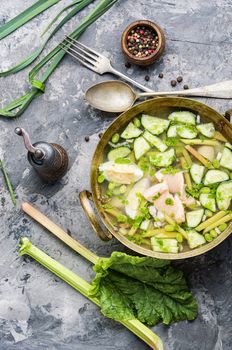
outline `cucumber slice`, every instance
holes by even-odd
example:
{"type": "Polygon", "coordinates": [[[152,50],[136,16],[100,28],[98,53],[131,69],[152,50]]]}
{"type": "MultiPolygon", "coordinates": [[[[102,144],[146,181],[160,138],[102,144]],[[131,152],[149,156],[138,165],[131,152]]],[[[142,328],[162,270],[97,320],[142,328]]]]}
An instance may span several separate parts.
{"type": "Polygon", "coordinates": [[[218,187],[216,193],[216,199],[218,207],[221,210],[227,210],[229,207],[231,202],[232,196],[232,181],[226,181],[228,182],[221,183],[218,187]]]}
{"type": "Polygon", "coordinates": [[[193,249],[197,247],[206,243],[206,241],[203,235],[200,234],[194,230],[190,230],[192,231],[188,231],[187,234],[188,237],[187,238],[188,244],[191,249],[193,249]]]}
{"type": "Polygon", "coordinates": [[[193,163],[190,169],[190,173],[193,180],[196,184],[200,184],[202,180],[204,174],[205,168],[204,166],[193,163]]]}
{"type": "Polygon", "coordinates": [[[205,186],[206,185],[222,182],[225,181],[229,179],[229,175],[225,172],[220,170],[209,170],[206,174],[203,182],[205,186]]]}
{"type": "Polygon", "coordinates": [[[166,150],[168,147],[163,141],[156,136],[151,134],[150,132],[146,131],[145,131],[143,135],[144,138],[158,149],[158,150],[162,152],[166,151],[166,150]]]}
{"type": "Polygon", "coordinates": [[[231,144],[227,142],[226,144],[225,142],[225,147],[226,147],[232,150],[232,144],[231,144]]]}
{"type": "Polygon", "coordinates": [[[187,139],[192,139],[196,138],[196,137],[198,133],[196,127],[192,125],[178,125],[177,128],[177,134],[181,137],[187,139]]]}
{"type": "Polygon", "coordinates": [[[167,133],[167,137],[176,137],[177,135],[177,125],[171,125],[168,129],[167,133]]]}
{"type": "Polygon", "coordinates": [[[169,121],[165,119],[155,117],[147,115],[142,115],[141,122],[144,128],[154,135],[158,135],[165,131],[168,128],[170,121],[169,121]]]}
{"type": "Polygon", "coordinates": [[[220,161],[220,165],[223,167],[228,168],[226,169],[232,170],[232,150],[228,149],[230,148],[224,147],[220,161]]]}
{"type": "Polygon", "coordinates": [[[142,134],[142,130],[138,128],[137,128],[131,121],[121,135],[122,138],[126,139],[135,138],[142,134]]]}
{"type": "Polygon", "coordinates": [[[196,123],[196,115],[194,113],[187,111],[178,111],[176,112],[172,112],[168,117],[169,120],[180,123],[189,124],[195,125],[196,123]]]}
{"type": "Polygon", "coordinates": [[[135,157],[137,160],[147,152],[149,151],[151,147],[149,143],[144,139],[145,138],[141,136],[136,139],[135,140],[134,145],[134,149],[135,157]]]}
{"type": "Polygon", "coordinates": [[[123,158],[129,155],[131,151],[128,147],[118,147],[120,148],[116,148],[110,151],[107,156],[108,160],[113,161],[118,158],[123,158]]]}
{"type": "Polygon", "coordinates": [[[177,240],[175,239],[162,239],[154,237],[152,237],[151,240],[151,245],[153,250],[155,251],[169,253],[178,253],[179,249],[177,240]]]}
{"type": "Polygon", "coordinates": [[[159,153],[153,156],[150,156],[150,162],[154,165],[158,167],[166,167],[172,164],[175,159],[175,152],[173,148],[172,148],[167,151],[162,153],[159,153]]]}
{"type": "Polygon", "coordinates": [[[216,210],[216,202],[215,197],[214,199],[210,193],[201,193],[199,197],[199,200],[203,207],[213,212],[216,212],[217,208],[216,210]]]}
{"type": "Polygon", "coordinates": [[[195,227],[199,225],[202,220],[204,213],[204,209],[198,209],[200,210],[196,210],[189,212],[186,213],[186,218],[188,227],[194,228],[195,227]]]}
{"type": "Polygon", "coordinates": [[[215,128],[213,123],[208,123],[204,124],[201,124],[197,125],[197,128],[200,133],[205,136],[209,138],[212,138],[213,137],[215,132],[215,128]]]}

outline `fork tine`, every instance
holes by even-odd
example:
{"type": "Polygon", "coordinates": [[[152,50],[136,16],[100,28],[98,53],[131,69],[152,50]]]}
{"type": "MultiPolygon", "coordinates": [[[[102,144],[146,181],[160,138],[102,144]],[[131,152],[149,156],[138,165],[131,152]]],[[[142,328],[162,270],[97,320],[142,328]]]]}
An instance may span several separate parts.
{"type": "Polygon", "coordinates": [[[72,38],[68,36],[66,37],[73,42],[74,42],[79,45],[81,46],[88,51],[90,52],[88,53],[93,53],[95,55],[99,57],[103,57],[104,59],[104,56],[91,48],[91,49],[82,43],[78,41],[77,40],[72,38]]]}
{"type": "Polygon", "coordinates": [[[74,52],[77,56],[78,55],[79,58],[84,60],[85,61],[86,61],[94,66],[94,65],[96,62],[96,61],[80,53],[76,50],[71,47],[67,47],[66,45],[62,43],[65,47],[67,50],[66,52],[70,53],[70,51],[74,52]]]}
{"type": "Polygon", "coordinates": [[[81,51],[86,55],[91,58],[95,61],[97,61],[97,57],[98,58],[94,53],[94,55],[85,49],[84,50],[81,46],[81,42],[80,44],[77,40],[76,42],[77,43],[75,43],[68,38],[70,37],[67,37],[63,40],[66,40],[69,44],[73,44],[71,45],[77,48],[77,49],[81,51]]]}
{"type": "Polygon", "coordinates": [[[69,50],[66,46],[62,46],[62,44],[60,44],[60,47],[67,53],[80,62],[81,64],[94,71],[96,71],[96,67],[92,64],[90,64],[85,61],[78,56],[78,53],[74,54],[71,52],[69,50]]]}

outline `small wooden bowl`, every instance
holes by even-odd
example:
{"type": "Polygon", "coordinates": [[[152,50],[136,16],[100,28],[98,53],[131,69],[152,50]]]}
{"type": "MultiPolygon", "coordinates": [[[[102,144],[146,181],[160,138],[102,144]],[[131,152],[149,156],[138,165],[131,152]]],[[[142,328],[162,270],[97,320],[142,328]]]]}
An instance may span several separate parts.
{"type": "Polygon", "coordinates": [[[163,30],[155,23],[148,20],[139,20],[134,22],[127,26],[122,35],[121,40],[121,45],[123,53],[124,53],[128,60],[130,62],[137,65],[146,66],[153,64],[154,62],[160,58],[165,48],[165,38],[163,30]],[[151,29],[157,33],[158,37],[158,45],[156,51],[152,54],[146,57],[136,57],[135,55],[131,54],[127,47],[127,39],[128,35],[131,31],[132,30],[138,26],[142,26],[147,27],[151,29]]]}

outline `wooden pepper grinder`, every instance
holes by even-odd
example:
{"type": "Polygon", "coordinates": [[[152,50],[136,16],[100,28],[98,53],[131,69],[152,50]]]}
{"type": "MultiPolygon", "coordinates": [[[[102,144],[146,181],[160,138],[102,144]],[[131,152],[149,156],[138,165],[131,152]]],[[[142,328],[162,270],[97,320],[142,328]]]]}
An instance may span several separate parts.
{"type": "Polygon", "coordinates": [[[64,176],[67,171],[69,162],[68,155],[64,148],[57,144],[53,143],[49,143],[40,141],[35,143],[32,146],[28,133],[22,128],[18,127],[14,130],[16,134],[23,137],[24,142],[25,146],[28,151],[28,160],[31,165],[42,179],[47,182],[52,183],[58,180],[64,176]]]}

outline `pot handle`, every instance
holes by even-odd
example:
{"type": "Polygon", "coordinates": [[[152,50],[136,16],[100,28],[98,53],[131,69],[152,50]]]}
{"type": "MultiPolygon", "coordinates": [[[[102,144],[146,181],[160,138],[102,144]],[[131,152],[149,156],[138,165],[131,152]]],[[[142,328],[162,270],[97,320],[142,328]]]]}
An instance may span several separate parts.
{"type": "Polygon", "coordinates": [[[108,240],[112,239],[112,235],[108,232],[103,231],[98,221],[90,203],[90,199],[92,202],[92,195],[89,191],[85,190],[84,190],[79,193],[79,196],[82,207],[86,214],[90,222],[92,227],[99,238],[104,241],[108,241],[108,240]]]}
{"type": "Polygon", "coordinates": [[[226,111],[224,115],[225,118],[230,121],[232,117],[232,109],[230,109],[226,111]]]}

